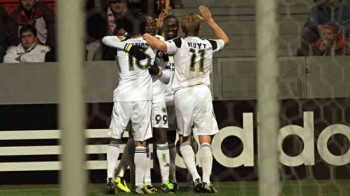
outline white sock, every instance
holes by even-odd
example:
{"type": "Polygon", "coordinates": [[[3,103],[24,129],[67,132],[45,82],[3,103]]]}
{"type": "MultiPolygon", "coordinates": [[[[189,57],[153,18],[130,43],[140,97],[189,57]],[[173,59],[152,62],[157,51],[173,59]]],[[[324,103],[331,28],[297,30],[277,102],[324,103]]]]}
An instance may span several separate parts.
{"type": "Polygon", "coordinates": [[[111,144],[108,146],[107,153],[107,181],[109,177],[110,178],[114,179],[116,165],[118,160],[119,154],[119,145],[117,144],[111,144]]]}
{"type": "Polygon", "coordinates": [[[198,174],[195,161],[195,155],[193,150],[191,146],[192,145],[187,144],[183,144],[181,145],[180,146],[180,150],[181,154],[186,166],[190,173],[192,177],[193,181],[195,181],[195,179],[200,178],[199,174],[198,174]]]}
{"type": "Polygon", "coordinates": [[[205,182],[210,185],[210,177],[212,170],[213,159],[212,152],[212,148],[210,144],[206,143],[202,143],[200,146],[200,159],[202,166],[202,178],[203,182],[205,182]]]}
{"type": "Polygon", "coordinates": [[[169,151],[168,144],[166,143],[164,144],[157,144],[156,147],[156,151],[159,163],[161,175],[162,177],[162,181],[163,183],[167,181],[169,181],[169,161],[170,163],[169,156],[169,151]]]}
{"type": "Polygon", "coordinates": [[[146,150],[147,155],[147,159],[146,164],[147,164],[147,168],[145,172],[145,174],[144,181],[142,181],[146,184],[150,184],[150,185],[152,184],[151,177],[151,159],[149,151],[149,147],[147,147],[146,150]]]}
{"type": "Polygon", "coordinates": [[[176,151],[176,147],[174,143],[168,145],[169,147],[170,162],[169,173],[169,178],[170,182],[175,183],[177,182],[176,177],[176,166],[175,161],[177,152],[176,151]]]}
{"type": "Polygon", "coordinates": [[[143,187],[143,183],[145,175],[146,169],[148,169],[147,162],[148,160],[146,151],[146,147],[143,147],[139,146],[135,148],[134,160],[135,168],[135,186],[139,187],[143,187]]]}
{"type": "Polygon", "coordinates": [[[116,170],[117,172],[117,176],[122,177],[124,177],[125,172],[130,165],[134,163],[132,161],[134,151],[135,151],[134,141],[131,139],[129,139],[126,144],[124,148],[123,154],[121,159],[116,170]]]}

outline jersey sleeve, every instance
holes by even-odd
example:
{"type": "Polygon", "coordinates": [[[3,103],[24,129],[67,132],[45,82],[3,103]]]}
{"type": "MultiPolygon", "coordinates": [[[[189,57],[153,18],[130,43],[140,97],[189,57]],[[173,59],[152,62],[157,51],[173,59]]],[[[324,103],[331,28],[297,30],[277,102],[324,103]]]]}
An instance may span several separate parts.
{"type": "Polygon", "coordinates": [[[215,39],[217,40],[208,40],[212,46],[213,52],[218,52],[220,51],[224,48],[225,44],[224,46],[224,41],[220,39],[215,39]]]}
{"type": "Polygon", "coordinates": [[[119,49],[124,50],[125,47],[127,47],[127,43],[123,42],[116,36],[105,36],[104,38],[103,36],[102,43],[110,47],[111,47],[119,49]]]}
{"type": "Polygon", "coordinates": [[[181,48],[182,41],[181,38],[174,38],[176,39],[169,40],[165,42],[167,46],[167,53],[170,54],[174,54],[179,50],[177,49],[181,48]]]}

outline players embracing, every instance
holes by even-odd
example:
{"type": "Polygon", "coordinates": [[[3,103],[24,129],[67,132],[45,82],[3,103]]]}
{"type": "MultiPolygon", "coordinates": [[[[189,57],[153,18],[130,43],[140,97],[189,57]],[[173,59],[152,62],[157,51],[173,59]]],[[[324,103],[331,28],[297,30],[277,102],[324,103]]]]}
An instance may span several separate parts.
{"type": "MultiPolygon", "coordinates": [[[[119,53],[129,58],[127,65],[129,72],[134,70],[130,70],[130,58],[134,58],[137,66],[143,70],[148,69],[148,77],[140,74],[132,74],[135,80],[147,80],[147,92],[144,98],[147,103],[146,110],[139,114],[138,121],[141,115],[143,120],[148,120],[150,124],[135,123],[132,115],[127,118],[131,120],[135,135],[136,129],[147,130],[141,139],[134,135],[135,145],[135,181],[136,188],[133,192],[141,194],[145,193],[143,185],[150,168],[147,164],[147,141],[153,134],[148,130],[152,124],[156,137],[153,139],[157,147],[157,154],[161,169],[162,179],[162,189],[166,191],[173,189],[176,182],[175,173],[175,157],[176,153],[174,144],[175,136],[167,144],[165,140],[168,126],[168,116],[176,113],[176,128],[179,135],[180,151],[185,164],[193,179],[195,192],[215,193],[216,191],[210,181],[213,160],[211,143],[213,137],[218,131],[218,126],[214,114],[210,89],[210,70],[212,66],[213,53],[220,51],[229,44],[229,38],[213,19],[211,13],[207,7],[200,5],[199,10],[202,16],[192,13],[183,16],[181,23],[182,30],[185,34],[185,38],[176,38],[179,24],[175,17],[169,16],[163,20],[163,29],[166,41],[158,38],[152,33],[152,29],[143,34],[142,44],[131,45],[127,41],[109,45],[123,50],[117,54],[120,64],[122,60],[119,53]],[[196,129],[200,144],[200,159],[202,166],[202,177],[198,173],[195,161],[195,155],[190,143],[192,129],[196,129]],[[218,39],[214,40],[203,39],[198,37],[201,23],[203,19],[211,28],[218,39]],[[145,40],[155,49],[159,50],[161,54],[156,51],[150,52],[147,47],[141,49],[145,40]],[[161,60],[154,63],[154,54],[160,54],[161,60]],[[149,87],[149,76],[153,74],[153,83],[149,87]],[[145,67],[140,63],[146,58],[147,63],[145,67]],[[175,112],[170,111],[173,105],[175,112]],[[150,109],[147,107],[152,104],[150,109]]],[[[119,153],[108,153],[118,145],[118,134],[112,132],[122,133],[125,129],[125,122],[121,123],[119,118],[134,111],[134,107],[130,107],[125,110],[117,110],[120,100],[115,98],[111,127],[112,136],[110,145],[107,152],[108,171],[107,186],[114,174],[111,170],[115,165],[119,153]]],[[[127,94],[130,100],[133,95],[131,89],[127,94]]],[[[142,86],[143,90],[137,93],[144,92],[146,87],[142,86]]],[[[141,38],[138,33],[137,38],[141,38]]],[[[175,129],[172,125],[171,129],[175,129]]]]}

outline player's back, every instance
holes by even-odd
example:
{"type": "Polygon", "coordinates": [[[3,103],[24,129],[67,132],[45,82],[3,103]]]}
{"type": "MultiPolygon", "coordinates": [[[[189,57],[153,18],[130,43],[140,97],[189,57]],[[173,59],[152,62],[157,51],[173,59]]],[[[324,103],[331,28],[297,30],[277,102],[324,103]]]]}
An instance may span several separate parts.
{"type": "Polygon", "coordinates": [[[210,85],[210,79],[209,75],[212,64],[213,52],[212,44],[208,40],[195,37],[188,36],[188,37],[181,39],[181,46],[178,50],[175,55],[175,75],[173,83],[173,89],[176,90],[183,87],[193,86],[201,84],[210,85]]]}
{"type": "Polygon", "coordinates": [[[153,51],[142,37],[137,38],[131,38],[124,41],[131,44],[137,45],[145,49],[145,52],[148,57],[144,60],[138,61],[128,53],[118,49],[117,56],[118,63],[119,69],[119,82],[118,86],[114,92],[114,101],[133,101],[152,100],[152,80],[148,70],[149,65],[154,62],[155,55],[153,51]]]}

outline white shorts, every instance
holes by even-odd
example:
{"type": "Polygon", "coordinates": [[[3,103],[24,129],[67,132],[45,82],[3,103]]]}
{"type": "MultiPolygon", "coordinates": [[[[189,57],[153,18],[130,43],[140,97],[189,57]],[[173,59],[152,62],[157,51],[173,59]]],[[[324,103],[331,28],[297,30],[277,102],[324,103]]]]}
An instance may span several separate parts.
{"type": "Polygon", "coordinates": [[[171,131],[176,130],[177,128],[176,123],[176,119],[175,106],[173,105],[169,105],[167,106],[168,120],[168,130],[171,131]]]}
{"type": "Polygon", "coordinates": [[[186,137],[190,135],[192,131],[192,126],[196,131],[196,135],[213,135],[218,133],[218,126],[214,114],[213,110],[212,99],[210,90],[207,86],[203,85],[196,85],[198,86],[189,87],[180,89],[175,92],[174,100],[177,124],[177,130],[179,134],[186,137]]]}
{"type": "Polygon", "coordinates": [[[131,125],[133,132],[133,137],[135,141],[143,141],[148,139],[152,137],[151,120],[150,118],[151,114],[151,101],[135,101],[133,102],[114,102],[110,127],[109,134],[112,138],[121,139],[123,133],[127,126],[129,121],[131,121],[131,125]]]}
{"type": "Polygon", "coordinates": [[[155,128],[168,128],[168,122],[167,109],[164,98],[163,101],[159,101],[155,102],[152,103],[152,127],[155,128]]]}

